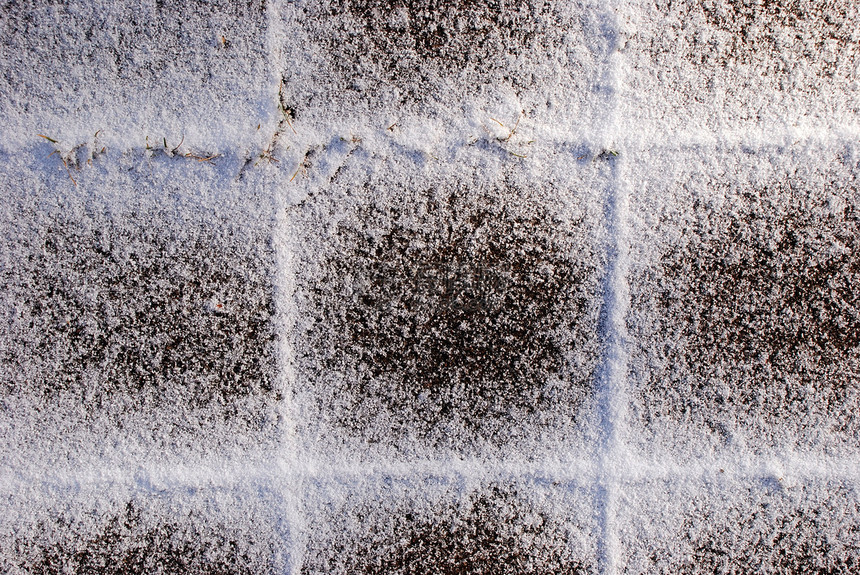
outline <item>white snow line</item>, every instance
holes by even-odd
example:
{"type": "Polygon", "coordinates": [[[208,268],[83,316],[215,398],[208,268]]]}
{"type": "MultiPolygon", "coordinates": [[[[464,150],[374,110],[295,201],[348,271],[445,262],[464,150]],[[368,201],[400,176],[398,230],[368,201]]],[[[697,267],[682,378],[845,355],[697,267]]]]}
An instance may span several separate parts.
{"type": "Polygon", "coordinates": [[[723,476],[738,480],[782,478],[795,482],[838,481],[860,486],[860,457],[828,457],[809,454],[791,454],[783,456],[721,456],[699,460],[673,459],[669,454],[661,457],[640,457],[619,452],[612,462],[606,463],[587,458],[564,461],[536,461],[522,464],[486,459],[431,459],[407,461],[314,461],[303,465],[274,457],[266,461],[233,459],[210,460],[182,465],[132,467],[128,465],[34,468],[19,470],[7,469],[0,473],[0,493],[9,493],[40,485],[46,488],[81,489],[113,485],[130,487],[143,491],[164,492],[202,486],[229,489],[240,489],[250,484],[267,485],[277,490],[292,491],[304,481],[352,482],[357,479],[410,481],[434,477],[452,480],[469,479],[487,482],[529,482],[587,486],[603,480],[617,488],[624,485],[654,481],[709,481],[723,476]]]}
{"type": "Polygon", "coordinates": [[[152,492],[166,492],[194,487],[233,488],[250,483],[272,484],[282,477],[269,462],[221,460],[191,463],[186,465],[155,466],[151,467],[124,465],[80,467],[63,467],[53,466],[49,469],[39,467],[22,470],[5,470],[0,476],[0,489],[16,490],[38,486],[57,488],[65,490],[115,485],[129,487],[139,491],[152,492]]]}
{"type": "Polygon", "coordinates": [[[681,130],[667,134],[655,130],[651,131],[640,127],[637,131],[619,134],[620,146],[629,153],[637,152],[665,152],[708,149],[729,150],[737,148],[764,149],[800,149],[806,146],[830,146],[835,145],[856,146],[860,145],[860,125],[844,125],[834,129],[820,128],[763,130],[758,128],[711,131],[712,130],[681,130]]]}
{"type": "MultiPolygon", "coordinates": [[[[282,185],[269,183],[277,195],[276,207],[277,213],[273,241],[276,260],[275,285],[277,348],[278,387],[282,397],[283,407],[281,458],[272,462],[271,470],[278,475],[276,484],[289,518],[290,541],[286,543],[289,560],[285,573],[299,573],[303,565],[308,528],[303,510],[305,498],[305,478],[295,472],[300,450],[296,428],[297,415],[295,405],[290,401],[297,377],[294,367],[293,330],[295,322],[295,254],[289,227],[289,219],[287,199],[283,193],[277,193],[282,185]]],[[[284,7],[280,2],[269,2],[266,8],[267,30],[267,53],[272,74],[269,80],[273,83],[272,96],[277,99],[278,111],[289,121],[282,109],[281,93],[283,79],[279,70],[279,65],[285,33],[281,20],[284,7]]]]}
{"type": "Polygon", "coordinates": [[[782,478],[789,479],[793,482],[807,483],[830,480],[848,483],[860,486],[860,460],[856,456],[848,458],[826,457],[808,454],[783,456],[751,456],[747,455],[725,456],[690,461],[673,459],[668,457],[629,458],[617,474],[618,481],[626,483],[639,483],[653,481],[702,481],[709,482],[717,478],[726,477],[740,480],[777,479],[782,478]]]}
{"type": "Polygon", "coordinates": [[[625,175],[625,162],[623,156],[612,159],[611,179],[607,192],[607,209],[610,233],[609,258],[609,268],[605,285],[604,336],[607,342],[602,374],[598,381],[598,398],[600,427],[602,434],[602,444],[599,453],[598,491],[602,508],[599,515],[601,519],[601,572],[607,575],[617,573],[618,544],[615,523],[615,516],[618,484],[627,468],[625,442],[626,438],[627,378],[628,363],[626,317],[629,306],[629,288],[627,281],[629,249],[627,236],[628,186],[625,175]]]}
{"type": "MultiPolygon", "coordinates": [[[[308,467],[308,460],[314,461],[317,455],[305,445],[298,429],[298,423],[303,415],[295,400],[295,389],[301,384],[295,367],[294,331],[297,318],[297,309],[295,300],[297,271],[295,233],[291,223],[289,194],[281,193],[278,197],[278,211],[276,231],[273,239],[277,256],[277,288],[278,362],[284,406],[283,434],[281,448],[281,458],[272,464],[279,475],[277,486],[289,513],[289,521],[291,533],[288,574],[302,571],[308,535],[311,531],[308,525],[304,508],[308,499],[308,492],[313,486],[307,481],[314,478],[308,467]]],[[[285,184],[279,181],[276,188],[285,184]]]]}
{"type": "Polygon", "coordinates": [[[294,406],[289,401],[297,377],[294,368],[294,352],[291,335],[295,321],[294,300],[295,287],[294,254],[291,243],[287,210],[281,198],[276,208],[277,212],[273,243],[276,265],[274,293],[276,313],[275,320],[279,337],[277,342],[278,388],[283,398],[283,419],[282,450],[287,458],[294,457],[297,453],[294,406]]]}
{"type": "Polygon", "coordinates": [[[602,32],[606,38],[607,52],[600,86],[608,98],[603,134],[598,137],[599,146],[610,167],[609,180],[606,190],[606,212],[608,227],[608,265],[605,289],[603,334],[606,339],[606,350],[601,373],[597,380],[598,416],[601,435],[597,466],[598,470],[596,486],[599,524],[598,561],[600,572],[604,575],[613,575],[618,572],[618,563],[621,552],[617,529],[617,507],[620,470],[626,466],[619,460],[624,458],[627,362],[626,339],[626,316],[629,306],[629,291],[627,283],[628,251],[627,225],[628,213],[628,187],[625,174],[625,150],[618,150],[619,138],[623,135],[622,114],[618,98],[622,82],[623,66],[618,48],[621,34],[618,3],[611,2],[603,15],[602,32]]]}
{"type": "Polygon", "coordinates": [[[442,459],[378,461],[370,462],[364,461],[346,462],[342,461],[312,462],[298,472],[316,480],[344,481],[359,478],[395,478],[405,480],[435,477],[446,479],[470,479],[488,482],[527,481],[589,484],[596,480],[595,467],[592,460],[584,459],[562,462],[554,461],[550,462],[510,463],[493,459],[451,459],[442,459]]]}
{"type": "MultiPolygon", "coordinates": [[[[801,149],[806,146],[819,147],[831,147],[835,145],[843,145],[847,147],[860,147],[860,125],[845,124],[835,128],[820,127],[789,129],[763,130],[752,127],[748,129],[698,130],[683,129],[669,133],[641,126],[626,126],[615,128],[619,123],[614,118],[614,112],[609,112],[602,123],[598,123],[593,129],[584,128],[578,131],[575,138],[542,137],[539,147],[545,150],[565,149],[577,144],[586,149],[591,148],[598,152],[613,145],[626,152],[629,157],[647,154],[681,152],[689,150],[717,150],[728,151],[738,148],[747,148],[755,150],[784,150],[801,149]]],[[[142,146],[131,143],[134,135],[128,136],[128,142],[119,140],[123,135],[117,137],[118,142],[108,149],[107,161],[114,161],[118,158],[137,156],[144,159],[146,151],[142,146]]],[[[290,133],[289,142],[301,142],[305,149],[317,145],[325,145],[330,139],[330,134],[307,132],[298,137],[290,133]]],[[[0,146],[0,155],[17,156],[24,154],[37,154],[33,141],[0,146]]],[[[212,161],[218,164],[241,166],[247,162],[246,154],[225,149],[212,161]]],[[[453,140],[462,135],[457,132],[447,134],[453,140]]],[[[278,85],[282,79],[273,76],[270,80],[278,85]]],[[[237,168],[236,176],[244,172],[241,168],[237,168]]],[[[277,97],[277,89],[274,89],[273,102],[277,97]]],[[[277,126],[269,126],[274,132],[277,126]]],[[[462,142],[461,147],[469,146],[462,142]]]]}
{"type": "Polygon", "coordinates": [[[806,147],[831,147],[838,144],[847,147],[860,147],[860,126],[840,126],[839,130],[825,128],[763,131],[755,129],[710,131],[706,130],[679,130],[669,134],[640,127],[623,126],[616,129],[608,121],[603,125],[599,125],[593,130],[580,130],[574,138],[543,138],[540,144],[543,148],[554,150],[576,147],[600,151],[600,146],[607,149],[614,145],[619,151],[623,150],[627,156],[647,159],[647,154],[711,150],[730,151],[741,148],[756,150],[777,150],[781,151],[800,150],[806,147]]]}

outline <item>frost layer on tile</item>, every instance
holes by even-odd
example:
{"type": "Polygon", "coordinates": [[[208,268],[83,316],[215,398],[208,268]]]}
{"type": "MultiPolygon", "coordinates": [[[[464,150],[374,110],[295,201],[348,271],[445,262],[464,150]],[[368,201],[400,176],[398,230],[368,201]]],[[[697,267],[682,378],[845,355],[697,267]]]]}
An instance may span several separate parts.
{"type": "Polygon", "coordinates": [[[28,460],[27,450],[82,456],[120,444],[155,451],[237,445],[260,446],[277,436],[277,402],[272,283],[273,257],[266,211],[213,177],[212,169],[194,162],[186,166],[155,161],[149,174],[150,165],[82,169],[75,187],[61,171],[53,179],[13,172],[4,185],[0,258],[4,319],[0,324],[0,396],[5,407],[0,422],[9,447],[6,458],[28,460]]]}
{"type": "Polygon", "coordinates": [[[637,484],[626,487],[619,517],[621,546],[621,574],[701,574],[726,573],[847,574],[856,572],[860,564],[860,501],[855,487],[837,481],[818,480],[804,483],[793,481],[788,475],[746,480],[726,479],[721,476],[700,484],[668,481],[637,484]]]}
{"type": "Polygon", "coordinates": [[[348,487],[326,482],[318,489],[319,502],[309,498],[308,518],[309,529],[301,572],[308,575],[320,573],[409,574],[441,573],[486,574],[583,574],[596,572],[595,525],[585,496],[571,488],[521,482],[489,483],[468,486],[439,479],[405,481],[386,479],[348,487]]]}
{"type": "Polygon", "coordinates": [[[143,147],[147,135],[153,143],[167,137],[174,146],[184,134],[187,142],[219,153],[257,138],[256,126],[274,112],[277,85],[265,68],[267,23],[264,2],[139,0],[117,3],[39,1],[33,2],[3,2],[0,26],[0,58],[3,62],[3,73],[0,77],[0,114],[4,127],[18,132],[17,138],[41,133],[57,139],[79,139],[99,131],[128,145],[143,147]]]}
{"type": "Polygon", "coordinates": [[[281,67],[286,103],[300,118],[309,111],[324,120],[333,116],[361,117],[380,112],[395,114],[416,112],[463,118],[465,101],[511,101],[529,114],[568,111],[567,120],[574,123],[600,95],[600,66],[609,49],[611,31],[607,29],[600,10],[590,2],[560,3],[532,0],[515,3],[437,0],[428,3],[414,0],[321,0],[285,4],[281,9],[283,53],[281,67]]]}
{"type": "Polygon", "coordinates": [[[843,149],[812,149],[797,152],[770,148],[757,150],[715,150],[704,155],[674,155],[675,165],[655,165],[666,177],[649,185],[635,201],[638,262],[631,274],[630,330],[637,349],[631,362],[635,413],[656,439],[675,437],[688,446],[702,441],[755,449],[797,443],[817,449],[836,450],[855,447],[860,429],[857,415],[860,405],[860,303],[856,286],[860,278],[860,201],[856,159],[843,149]],[[699,431],[682,432],[688,424],[699,431]]]}
{"type": "Polygon", "coordinates": [[[822,2],[811,0],[781,0],[773,2],[752,2],[728,0],[711,0],[704,2],[672,2],[658,0],[647,2],[629,15],[629,33],[622,55],[630,65],[625,77],[624,99],[635,105],[629,109],[639,120],[673,130],[681,126],[692,128],[724,128],[809,125],[838,128],[847,123],[856,125],[860,108],[860,10],[853,0],[822,2]]]}
{"type": "Polygon", "coordinates": [[[183,490],[183,495],[161,495],[128,494],[127,498],[111,494],[109,489],[95,493],[78,493],[72,497],[57,501],[56,494],[29,492],[27,504],[18,509],[8,506],[5,510],[16,518],[13,524],[7,514],[0,527],[0,566],[4,573],[64,573],[116,575],[138,575],[161,573],[180,575],[242,574],[255,575],[284,573],[287,539],[281,520],[276,514],[279,502],[263,499],[257,494],[199,489],[183,490]]]}
{"type": "Polygon", "coordinates": [[[604,254],[596,238],[598,212],[588,199],[593,192],[585,183],[536,182],[511,163],[487,170],[475,166],[435,173],[410,160],[370,159],[360,150],[334,175],[331,184],[293,209],[289,217],[295,248],[297,391],[310,410],[304,432],[323,441],[332,434],[411,449],[431,447],[474,449],[485,443],[501,445],[574,424],[584,401],[591,394],[593,374],[599,359],[598,319],[604,254]],[[378,172],[367,174],[365,165],[378,165],[378,172]]]}

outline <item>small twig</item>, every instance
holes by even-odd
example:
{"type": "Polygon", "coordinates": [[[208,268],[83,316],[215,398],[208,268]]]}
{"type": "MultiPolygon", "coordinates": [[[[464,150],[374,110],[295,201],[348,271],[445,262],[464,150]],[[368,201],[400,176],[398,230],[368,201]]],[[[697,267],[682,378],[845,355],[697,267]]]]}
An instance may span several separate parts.
{"type": "Polygon", "coordinates": [[[76,188],[77,184],[70,171],[66,159],[61,156],[61,160],[63,164],[67,171],[67,173],[69,177],[73,183],[76,188]]]}
{"type": "Polygon", "coordinates": [[[207,157],[204,157],[198,156],[192,153],[188,153],[184,155],[184,157],[189,158],[193,158],[199,161],[209,161],[214,159],[220,156],[221,155],[217,154],[207,157]]]}
{"type": "Polygon", "coordinates": [[[273,157],[270,153],[264,152],[259,155],[257,161],[253,165],[254,167],[258,166],[261,161],[265,159],[269,162],[279,163],[278,159],[273,157]]]}
{"type": "Polygon", "coordinates": [[[515,125],[513,129],[511,130],[509,135],[503,140],[501,141],[506,142],[515,134],[515,133],[521,120],[522,116],[519,116],[515,125]]]}
{"type": "Polygon", "coordinates": [[[180,142],[176,147],[171,150],[171,153],[174,154],[176,153],[184,142],[184,134],[183,134],[180,142]]]}

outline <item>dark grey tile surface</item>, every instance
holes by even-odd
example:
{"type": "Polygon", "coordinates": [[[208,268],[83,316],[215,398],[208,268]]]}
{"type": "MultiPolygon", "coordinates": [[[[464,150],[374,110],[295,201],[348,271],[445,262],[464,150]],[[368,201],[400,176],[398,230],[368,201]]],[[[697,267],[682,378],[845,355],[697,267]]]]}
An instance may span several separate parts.
{"type": "Polygon", "coordinates": [[[611,48],[612,40],[604,9],[592,2],[555,3],[539,0],[522,2],[384,1],[375,0],[352,2],[322,0],[282,4],[278,15],[292,34],[285,40],[280,64],[285,102],[298,118],[311,116],[324,121],[315,102],[326,101],[325,115],[335,114],[351,118],[373,118],[377,113],[392,114],[392,123],[401,115],[417,114],[437,118],[468,116],[480,102],[503,102],[519,107],[529,117],[587,123],[598,105],[605,105],[605,87],[599,69],[611,48]]]}
{"type": "MultiPolygon", "coordinates": [[[[155,164],[120,173],[95,167],[81,173],[75,186],[62,174],[48,180],[24,175],[20,181],[6,180],[2,222],[4,238],[0,250],[0,279],[3,285],[4,320],[0,332],[4,434],[9,444],[34,448],[48,458],[78,457],[90,452],[108,456],[117,443],[157,458],[179,452],[273,445],[280,435],[278,406],[282,399],[277,378],[271,235],[272,214],[264,205],[238,198],[244,191],[232,189],[211,169],[199,174],[198,183],[209,188],[209,205],[201,205],[193,190],[160,179],[184,167],[155,160],[155,164]]],[[[10,449],[9,460],[26,461],[26,453],[10,449]]]]}
{"type": "Polygon", "coordinates": [[[464,485],[430,477],[418,480],[383,478],[348,487],[331,483],[320,486],[319,491],[331,503],[314,515],[306,547],[302,573],[412,573],[553,573],[576,574],[596,573],[596,548],[592,537],[593,519],[587,512],[588,494],[573,487],[520,481],[508,482],[477,482],[464,485]],[[570,538],[592,542],[580,547],[571,546],[570,538]]]}
{"type": "Polygon", "coordinates": [[[586,162],[579,179],[540,182],[516,176],[516,164],[504,164],[488,182],[471,168],[457,169],[447,176],[421,177],[419,164],[400,165],[401,172],[363,178],[361,150],[333,177],[331,184],[291,211],[291,227],[296,236],[295,280],[297,309],[296,354],[300,391],[307,390],[313,425],[300,424],[312,438],[332,434],[406,450],[440,449],[471,453],[488,444],[502,447],[543,428],[572,429],[593,391],[596,366],[600,360],[601,342],[598,328],[605,261],[598,207],[593,201],[599,168],[586,162]],[[332,422],[333,430],[322,432],[315,421],[332,422]]]}
{"type": "MultiPolygon", "coordinates": [[[[634,403],[640,422],[658,438],[675,426],[693,425],[726,449],[800,446],[825,451],[855,446],[860,428],[856,417],[860,384],[860,343],[857,338],[860,306],[855,286],[860,277],[857,167],[848,153],[825,157],[814,167],[807,164],[808,153],[768,148],[716,150],[706,156],[691,151],[654,195],[644,194],[633,202],[649,205],[651,221],[638,220],[651,230],[636,240],[648,263],[632,273],[630,327],[637,351],[631,365],[634,403]]],[[[695,432],[677,435],[680,443],[700,441],[695,432]]]]}
{"type": "Polygon", "coordinates": [[[858,498],[853,486],[836,481],[793,482],[788,476],[767,476],[755,479],[722,481],[721,477],[710,477],[701,481],[653,481],[625,488],[625,500],[634,513],[619,516],[626,526],[621,532],[626,555],[621,573],[683,573],[688,574],[765,572],[784,573],[848,574],[855,571],[860,561],[860,536],[855,519],[858,509],[858,498]]]}
{"type": "Polygon", "coordinates": [[[258,493],[252,494],[201,486],[192,492],[163,494],[101,491],[93,494],[86,489],[57,501],[43,498],[49,494],[35,490],[28,494],[33,498],[20,508],[14,526],[6,517],[0,537],[0,567],[7,573],[51,574],[60,573],[125,575],[143,573],[203,575],[278,574],[287,569],[288,559],[283,547],[288,538],[278,516],[282,504],[277,498],[258,493]]]}
{"type": "Polygon", "coordinates": [[[703,2],[645,2],[629,15],[629,32],[622,53],[630,65],[623,88],[624,100],[637,105],[630,107],[629,114],[641,122],[642,127],[653,125],[672,131],[680,128],[715,130],[749,129],[758,130],[765,126],[815,126],[837,130],[856,120],[860,107],[857,42],[860,17],[856,4],[848,0],[828,2],[786,0],[766,3],[713,1],[703,2]]]}
{"type": "Polygon", "coordinates": [[[166,136],[174,147],[187,134],[186,145],[222,146],[227,142],[236,143],[253,139],[256,124],[266,120],[271,108],[270,82],[266,82],[267,33],[266,2],[132,0],[108,4],[79,1],[3,2],[0,24],[0,60],[4,61],[0,81],[2,124],[10,129],[9,137],[20,142],[27,135],[43,134],[62,140],[103,130],[103,134],[143,148],[147,135],[154,144],[166,136]]]}

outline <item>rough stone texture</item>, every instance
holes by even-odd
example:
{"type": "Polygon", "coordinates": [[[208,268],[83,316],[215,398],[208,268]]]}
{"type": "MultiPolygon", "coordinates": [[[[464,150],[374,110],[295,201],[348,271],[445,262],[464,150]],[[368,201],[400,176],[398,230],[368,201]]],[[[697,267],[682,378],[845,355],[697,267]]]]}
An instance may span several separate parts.
{"type": "MultiPolygon", "coordinates": [[[[260,445],[277,437],[279,392],[276,386],[274,308],[271,278],[274,258],[266,224],[252,223],[254,208],[232,209],[219,215],[205,209],[183,206],[182,192],[152,192],[144,180],[139,190],[111,191],[112,202],[88,197],[60,176],[61,190],[31,192],[24,184],[5,204],[2,219],[6,237],[0,252],[0,280],[3,284],[4,320],[0,326],[0,393],[7,415],[1,425],[8,441],[53,453],[68,449],[73,456],[108,448],[114,442],[137,444],[145,451],[228,447],[234,444],[260,445]]],[[[81,179],[81,189],[93,183],[81,179]]]]}
{"type": "Polygon", "coordinates": [[[220,494],[222,501],[237,506],[232,510],[224,510],[211,501],[153,496],[89,507],[92,501],[81,504],[84,510],[63,508],[63,504],[54,504],[32,519],[20,519],[15,532],[0,531],[0,565],[7,573],[48,574],[73,573],[80,575],[132,575],[155,574],[188,575],[261,575],[283,573],[282,546],[285,535],[279,532],[277,519],[253,502],[227,494],[220,494]]]}
{"type": "Polygon", "coordinates": [[[514,100],[530,117],[574,108],[579,114],[589,110],[587,98],[579,96],[598,92],[599,78],[592,72],[607,50],[607,40],[601,33],[600,13],[587,2],[558,4],[541,0],[516,2],[435,0],[429,3],[407,0],[322,1],[303,2],[284,12],[301,23],[302,41],[287,45],[283,66],[284,89],[290,106],[301,117],[305,109],[320,98],[328,102],[328,111],[354,117],[383,110],[394,114],[418,113],[441,117],[451,113],[463,115],[463,106],[486,99],[514,100]]]}
{"type": "Polygon", "coordinates": [[[133,0],[112,4],[110,9],[90,2],[6,1],[0,7],[0,58],[4,63],[0,81],[2,122],[27,134],[42,133],[61,140],[102,130],[144,146],[146,136],[156,143],[166,136],[175,144],[183,134],[189,134],[188,144],[202,143],[209,148],[228,131],[244,131],[244,139],[250,138],[271,96],[269,87],[259,79],[268,77],[265,67],[266,31],[265,2],[221,0],[215,2],[162,0],[133,0]]]}
{"type": "Polygon", "coordinates": [[[452,179],[412,187],[395,178],[356,185],[351,179],[335,180],[332,187],[298,208],[293,225],[305,234],[297,276],[299,315],[307,318],[297,337],[301,381],[312,383],[324,420],[331,419],[350,435],[375,443],[395,443],[420,439],[421,444],[465,448],[478,441],[504,444],[534,424],[569,421],[590,393],[599,352],[599,285],[603,264],[593,235],[592,220],[583,201],[571,210],[558,197],[577,194],[548,184],[522,184],[502,178],[487,185],[452,179]]]}
{"type": "Polygon", "coordinates": [[[319,573],[408,574],[544,574],[555,573],[575,575],[595,573],[594,550],[579,550],[584,556],[577,556],[568,543],[568,530],[584,527],[561,514],[558,506],[565,498],[562,488],[549,489],[557,499],[553,502],[546,500],[545,486],[485,484],[462,491],[427,480],[424,484],[404,485],[387,481],[370,497],[347,497],[339,501],[331,520],[316,525],[311,530],[302,571],[306,575],[319,573]],[[409,495],[417,489],[423,497],[415,499],[409,495]]]}
{"type": "Polygon", "coordinates": [[[641,9],[642,21],[633,20],[623,51],[632,65],[624,90],[624,96],[639,105],[630,110],[643,121],[664,124],[674,130],[679,124],[690,128],[729,129],[760,126],[762,121],[772,121],[779,125],[814,124],[839,128],[856,118],[860,108],[860,85],[857,43],[860,38],[860,12],[856,3],[849,0],[822,2],[811,0],[782,0],[774,2],[759,2],[742,0],[710,0],[703,2],[676,2],[660,0],[646,3],[641,9]]]}
{"type": "Polygon", "coordinates": [[[856,417],[860,384],[860,304],[855,287],[860,278],[860,221],[857,210],[860,197],[854,165],[835,157],[825,171],[770,169],[767,149],[758,154],[732,153],[718,155],[725,169],[701,171],[696,167],[683,170],[671,188],[668,204],[658,208],[659,228],[667,232],[665,239],[659,239],[659,261],[632,281],[631,326],[640,350],[633,364],[636,405],[643,425],[656,429],[691,422],[704,428],[721,443],[730,443],[745,435],[760,448],[795,441],[821,449],[838,449],[840,445],[855,444],[860,428],[856,417]],[[736,169],[758,163],[758,175],[739,177],[736,169]]]}
{"type": "Polygon", "coordinates": [[[627,551],[623,573],[698,574],[768,572],[773,573],[831,575],[854,573],[860,564],[860,532],[854,520],[858,511],[857,494],[850,485],[809,481],[800,486],[786,477],[773,476],[746,482],[739,491],[736,486],[721,485],[719,477],[706,484],[675,484],[668,481],[655,499],[653,486],[643,486],[647,501],[637,501],[637,488],[632,486],[626,490],[628,501],[642,513],[635,518],[627,517],[637,526],[628,530],[624,543],[627,551]]]}

